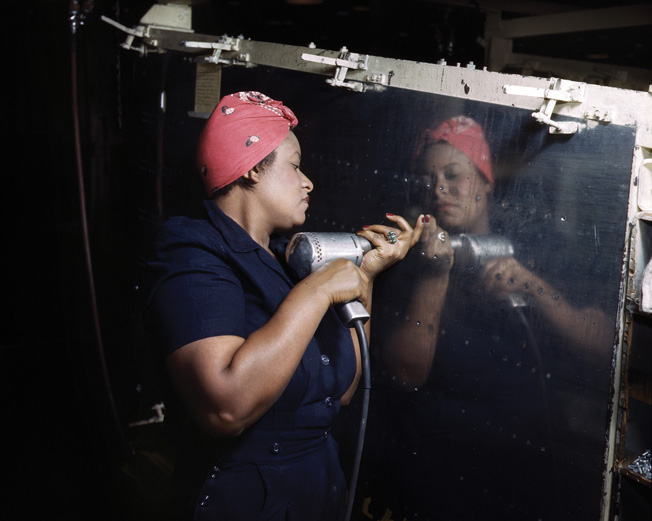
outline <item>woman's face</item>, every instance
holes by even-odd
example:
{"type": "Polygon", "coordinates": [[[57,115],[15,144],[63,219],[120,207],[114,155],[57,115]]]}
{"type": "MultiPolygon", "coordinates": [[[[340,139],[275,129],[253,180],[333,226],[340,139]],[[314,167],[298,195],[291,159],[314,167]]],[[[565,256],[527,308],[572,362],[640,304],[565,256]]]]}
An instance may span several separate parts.
{"type": "Polygon", "coordinates": [[[447,143],[432,144],[424,149],[420,182],[424,190],[425,206],[424,210],[433,214],[440,226],[450,233],[465,233],[484,234],[489,232],[488,207],[488,197],[492,190],[492,186],[464,153],[447,143]]]}
{"type": "Polygon", "coordinates": [[[305,213],[309,205],[309,194],[313,188],[313,184],[303,173],[300,169],[301,157],[301,148],[295,135],[290,131],[283,142],[277,147],[275,159],[271,165],[267,166],[262,174],[257,189],[260,195],[260,202],[265,212],[267,221],[270,227],[270,232],[288,230],[305,222],[305,213]]]}

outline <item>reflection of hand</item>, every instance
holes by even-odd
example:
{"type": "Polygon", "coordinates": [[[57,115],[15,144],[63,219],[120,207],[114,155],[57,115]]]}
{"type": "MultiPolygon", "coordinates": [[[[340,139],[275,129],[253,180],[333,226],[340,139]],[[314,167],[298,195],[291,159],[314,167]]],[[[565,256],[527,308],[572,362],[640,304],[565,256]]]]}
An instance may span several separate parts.
{"type": "Polygon", "coordinates": [[[432,276],[447,276],[452,268],[454,261],[454,252],[451,243],[450,238],[445,230],[438,226],[434,217],[427,215],[425,218],[425,224],[417,250],[419,256],[425,269],[426,274],[432,276]]]}
{"type": "Polygon", "coordinates": [[[398,228],[381,225],[367,226],[357,234],[371,241],[374,248],[363,256],[361,270],[372,279],[381,272],[404,258],[407,253],[418,241],[424,228],[424,220],[422,215],[417,220],[414,230],[403,217],[391,214],[386,214],[387,218],[397,224],[398,228]]]}
{"type": "MultiPolygon", "coordinates": [[[[562,341],[591,353],[598,349],[609,349],[612,330],[607,316],[603,311],[591,306],[579,309],[570,305],[563,296],[545,281],[535,275],[513,258],[509,257],[500,257],[488,261],[480,274],[482,290],[492,293],[499,298],[507,298],[512,294],[519,294],[526,299],[528,305],[536,306],[541,322],[559,335],[562,341]]],[[[591,355],[588,360],[597,359],[591,355]]]]}
{"type": "Polygon", "coordinates": [[[507,298],[510,294],[517,293],[527,296],[533,295],[537,292],[543,292],[543,287],[549,288],[545,283],[512,257],[498,257],[488,261],[480,275],[480,280],[484,290],[494,294],[499,298],[507,298]]]}

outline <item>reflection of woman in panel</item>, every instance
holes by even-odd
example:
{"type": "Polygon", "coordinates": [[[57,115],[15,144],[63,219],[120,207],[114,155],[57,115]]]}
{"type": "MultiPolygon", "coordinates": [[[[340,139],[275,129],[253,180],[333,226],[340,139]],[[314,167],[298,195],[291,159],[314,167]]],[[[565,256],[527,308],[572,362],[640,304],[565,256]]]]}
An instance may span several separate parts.
{"type": "MultiPolygon", "coordinates": [[[[424,210],[433,214],[426,216],[426,224],[419,247],[412,253],[420,252],[423,277],[415,291],[407,315],[428,324],[427,328],[415,329],[407,323],[395,333],[399,336],[409,334],[410,342],[388,342],[384,357],[396,376],[411,384],[421,385],[427,379],[434,354],[441,313],[450,281],[455,256],[448,236],[457,234],[484,235],[491,233],[489,214],[494,184],[489,147],[477,122],[463,115],[446,121],[435,129],[424,131],[418,150],[418,183],[424,197],[424,210]]],[[[503,300],[516,293],[525,298],[526,304],[538,310],[539,316],[555,333],[564,336],[576,347],[590,349],[607,334],[603,314],[593,309],[574,310],[554,288],[510,256],[494,258],[487,261],[475,282],[475,287],[484,293],[503,300]]]]}
{"type": "Polygon", "coordinates": [[[362,234],[376,247],[365,255],[360,269],[348,260],[334,260],[296,284],[283,267],[284,245],[279,235],[303,223],[313,185],[301,170],[301,148],[292,130],[298,121],[285,105],[257,92],[242,92],[224,97],[211,116],[200,137],[197,157],[209,197],[201,220],[175,216],[166,223],[159,238],[155,260],[149,264],[152,276],[146,308],[176,393],[168,402],[167,422],[175,429],[177,490],[185,519],[334,521],[343,518],[346,484],[330,429],[340,407],[350,401],[360,376],[360,355],[356,336],[341,325],[330,306],[357,298],[370,304],[375,275],[402,258],[419,237],[403,218],[387,214],[398,229],[377,225],[366,227],[362,234]]]}
{"type": "MultiPolygon", "coordinates": [[[[401,519],[520,519],[570,519],[560,512],[579,495],[577,478],[558,474],[551,440],[576,435],[568,421],[590,397],[581,396],[571,380],[579,374],[572,354],[607,345],[607,324],[599,310],[572,308],[552,286],[533,272],[511,256],[494,258],[473,272],[456,262],[450,236],[461,234],[488,236],[492,233],[491,207],[494,185],[489,148],[479,124],[469,118],[456,117],[425,133],[419,147],[419,183],[427,220],[420,240],[387,284],[392,285],[390,304],[377,306],[376,313],[393,312],[392,320],[387,320],[381,357],[393,380],[391,398],[378,405],[386,419],[387,440],[393,444],[381,453],[390,455],[391,485],[379,470],[380,485],[388,487],[383,495],[396,500],[388,507],[401,519]],[[526,305],[518,308],[509,304],[508,295],[518,293],[526,305]],[[546,372],[553,371],[553,380],[546,380],[546,372]],[[562,488],[565,500],[557,494],[562,488]]],[[[571,445],[566,462],[581,448],[571,445]]],[[[589,416],[596,409],[585,407],[589,416]]]]}

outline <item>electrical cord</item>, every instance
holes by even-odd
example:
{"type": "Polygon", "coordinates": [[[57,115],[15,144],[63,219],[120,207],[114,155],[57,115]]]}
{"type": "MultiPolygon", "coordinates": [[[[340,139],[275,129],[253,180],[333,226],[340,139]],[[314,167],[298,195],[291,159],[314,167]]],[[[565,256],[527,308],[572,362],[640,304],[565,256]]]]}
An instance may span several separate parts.
{"type": "MultiPolygon", "coordinates": [[[[523,310],[523,306],[515,305],[513,308],[524,329],[528,341],[536,360],[538,372],[538,378],[543,405],[547,445],[547,450],[550,454],[554,471],[556,475],[558,471],[558,464],[556,451],[555,447],[556,445],[554,437],[552,410],[550,404],[548,386],[546,382],[547,377],[544,370],[544,365],[541,350],[533,331],[530,323],[523,310]]],[[[560,495],[558,488],[557,495],[560,495]]],[[[556,484],[559,481],[555,480],[556,484]]]]}
{"type": "Polygon", "coordinates": [[[84,173],[82,155],[78,93],[77,59],[78,55],[77,28],[77,18],[79,10],[78,2],[73,2],[71,9],[71,77],[72,117],[75,161],[80,211],[80,221],[82,232],[82,240],[84,248],[84,258],[92,319],[96,344],[97,356],[100,366],[101,380],[108,404],[111,420],[115,427],[123,451],[130,452],[119,420],[106,363],[99,314],[92,260],[87,215],[87,208],[85,192],[84,173]]]}
{"type": "Polygon", "coordinates": [[[539,346],[529,321],[526,316],[521,306],[514,306],[513,309],[522,325],[526,334],[527,340],[535,357],[538,371],[538,377],[541,393],[543,403],[547,437],[551,449],[554,447],[552,429],[552,414],[548,394],[542,354],[539,346]]]}
{"type": "Polygon", "coordinates": [[[366,430],[370,396],[371,382],[370,364],[369,349],[363,320],[357,319],[352,322],[359,341],[361,356],[363,391],[362,407],[358,437],[349,487],[349,492],[346,509],[345,520],[349,521],[351,517],[354,502],[357,483],[366,430]]]}

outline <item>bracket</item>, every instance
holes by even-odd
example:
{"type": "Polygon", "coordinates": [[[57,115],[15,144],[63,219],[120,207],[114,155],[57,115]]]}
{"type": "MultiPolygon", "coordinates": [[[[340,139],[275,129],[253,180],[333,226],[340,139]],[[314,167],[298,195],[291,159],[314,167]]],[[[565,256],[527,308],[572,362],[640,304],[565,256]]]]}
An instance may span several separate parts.
{"type": "Polygon", "coordinates": [[[582,103],[585,98],[586,83],[575,82],[554,78],[550,78],[550,87],[546,89],[509,85],[503,87],[504,94],[509,94],[544,98],[544,103],[540,109],[536,112],[532,113],[532,117],[541,124],[545,124],[549,126],[549,133],[554,134],[575,134],[579,128],[578,124],[574,122],[556,122],[551,119],[555,106],[557,102],[565,102],[582,103]]]}
{"type": "Polygon", "coordinates": [[[613,111],[606,110],[602,110],[598,108],[592,108],[585,111],[584,114],[585,119],[590,120],[594,120],[603,123],[610,123],[613,116],[613,111]]]}
{"type": "Polygon", "coordinates": [[[183,41],[179,42],[182,47],[200,49],[213,49],[213,55],[197,58],[198,61],[202,61],[214,64],[230,64],[238,62],[249,62],[249,54],[245,53],[238,55],[237,59],[231,60],[225,59],[220,57],[223,51],[237,52],[240,48],[240,40],[243,38],[235,38],[226,36],[222,36],[218,42],[183,41]]]}
{"type": "Polygon", "coordinates": [[[191,27],[191,10],[190,6],[171,4],[168,5],[156,4],[150,8],[140,20],[140,23],[134,28],[129,28],[105,16],[101,16],[102,20],[124,32],[128,35],[121,47],[138,52],[142,55],[146,55],[149,52],[157,52],[161,53],[165,51],[158,47],[158,41],[154,39],[150,39],[150,31],[153,29],[172,30],[178,32],[194,33],[191,27]],[[138,46],[133,45],[135,38],[141,38],[146,40],[148,45],[142,44],[138,46]]]}
{"type": "MultiPolygon", "coordinates": [[[[367,88],[364,83],[356,81],[346,81],[346,75],[349,69],[358,70],[368,70],[368,64],[369,56],[349,52],[346,47],[341,47],[339,58],[329,58],[322,56],[306,53],[302,53],[301,58],[305,61],[336,66],[334,77],[326,80],[326,82],[335,87],[344,87],[357,92],[364,92],[367,88]]],[[[367,81],[374,83],[383,83],[385,79],[384,74],[371,74],[367,76],[367,81]]]]}
{"type": "Polygon", "coordinates": [[[155,411],[156,415],[147,419],[130,423],[128,427],[133,427],[147,425],[155,423],[163,423],[165,418],[164,409],[165,411],[165,406],[163,402],[151,406],[151,409],[155,411]]]}
{"type": "Polygon", "coordinates": [[[147,54],[150,50],[143,44],[136,46],[133,45],[135,38],[145,38],[148,33],[148,27],[139,25],[132,29],[125,26],[103,15],[100,18],[107,23],[126,33],[128,38],[119,46],[128,50],[132,50],[137,52],[143,56],[147,54]]]}
{"type": "Polygon", "coordinates": [[[135,51],[145,56],[149,52],[166,52],[162,49],[158,48],[158,41],[150,38],[150,31],[153,29],[160,29],[188,33],[193,33],[192,26],[192,11],[189,5],[166,4],[168,5],[155,4],[144,14],[139,23],[135,28],[131,29],[114,20],[105,16],[101,17],[103,21],[119,29],[123,32],[127,33],[127,39],[119,46],[130,51],[135,51]],[[147,41],[147,47],[144,43],[137,47],[133,45],[135,38],[141,38],[147,41]]]}

